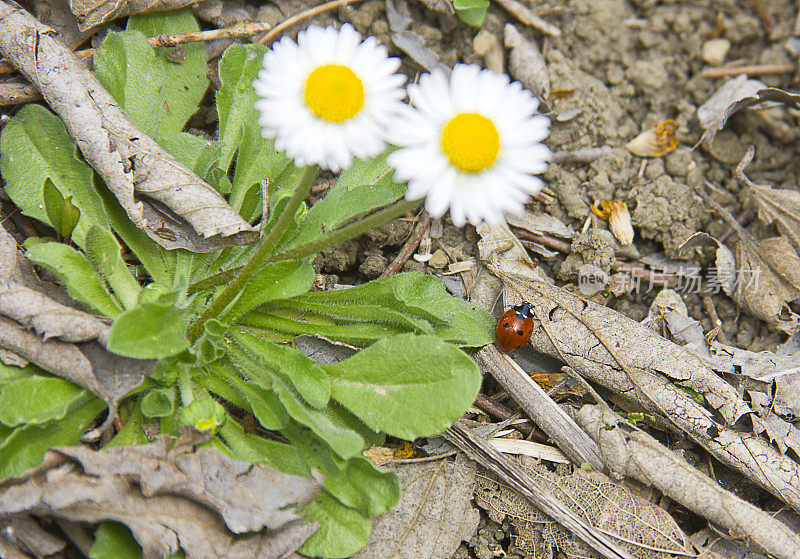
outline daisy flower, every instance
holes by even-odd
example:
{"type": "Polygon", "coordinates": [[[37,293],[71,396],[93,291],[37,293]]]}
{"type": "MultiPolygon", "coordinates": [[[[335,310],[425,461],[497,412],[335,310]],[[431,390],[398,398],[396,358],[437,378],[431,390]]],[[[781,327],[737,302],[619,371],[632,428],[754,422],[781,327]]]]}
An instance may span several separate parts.
{"type": "Polygon", "coordinates": [[[399,58],[388,58],[387,49],[370,36],[365,41],[351,25],[345,24],[338,30],[332,27],[321,28],[313,26],[299,33],[296,43],[286,36],[264,55],[263,66],[253,84],[259,98],[254,105],[260,113],[259,122],[264,137],[275,138],[275,146],[301,165],[316,165],[337,172],[349,166],[355,157],[367,159],[384,151],[385,122],[402,107],[404,76],[395,73],[400,64],[399,58]]]}
{"type": "Polygon", "coordinates": [[[449,80],[440,69],[422,76],[418,84],[409,86],[407,91],[414,108],[408,107],[389,124],[388,140],[401,148],[388,156],[397,180],[408,181],[406,199],[413,200],[426,197],[425,208],[434,217],[441,217],[449,208],[452,221],[461,228],[467,221],[476,225],[484,221],[495,224],[502,222],[506,213],[520,213],[531,195],[538,193],[543,187],[542,181],[533,175],[545,172],[551,151],[541,142],[549,133],[549,120],[536,112],[538,101],[517,82],[510,82],[508,76],[470,65],[455,65],[449,80]]]}

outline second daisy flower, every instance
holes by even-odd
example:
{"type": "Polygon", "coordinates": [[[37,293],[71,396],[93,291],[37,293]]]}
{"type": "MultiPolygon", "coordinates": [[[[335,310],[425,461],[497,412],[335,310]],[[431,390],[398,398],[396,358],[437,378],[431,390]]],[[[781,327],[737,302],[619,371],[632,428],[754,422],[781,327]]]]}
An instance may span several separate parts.
{"type": "Polygon", "coordinates": [[[390,155],[388,161],[396,170],[395,179],[408,181],[407,199],[413,200],[426,197],[425,208],[434,217],[440,217],[449,210],[453,223],[460,227],[468,221],[476,225],[484,221],[497,224],[503,221],[506,213],[521,213],[530,195],[538,193],[543,187],[542,181],[534,175],[545,171],[552,152],[541,142],[548,136],[549,120],[536,112],[538,101],[517,82],[510,82],[508,76],[481,69],[477,66],[460,64],[454,68],[449,80],[440,69],[422,76],[418,84],[408,86],[408,94],[414,108],[407,107],[389,125],[389,141],[401,148],[390,155]]]}

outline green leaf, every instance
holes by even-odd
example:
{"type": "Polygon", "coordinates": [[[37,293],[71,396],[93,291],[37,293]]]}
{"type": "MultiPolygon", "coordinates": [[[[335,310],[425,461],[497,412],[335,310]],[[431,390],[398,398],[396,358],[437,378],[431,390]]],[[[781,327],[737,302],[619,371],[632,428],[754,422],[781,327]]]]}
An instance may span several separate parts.
{"type": "Polygon", "coordinates": [[[86,257],[72,247],[60,243],[48,242],[37,244],[27,249],[25,255],[29,260],[54,274],[67,288],[68,293],[71,297],[107,317],[113,317],[121,313],[121,308],[106,289],[100,276],[86,257]]]}
{"type": "Polygon", "coordinates": [[[484,22],[488,8],[490,4],[489,0],[454,0],[453,5],[456,11],[456,15],[465,23],[471,26],[480,27],[484,22]]]}
{"type": "Polygon", "coordinates": [[[311,359],[299,351],[292,348],[264,341],[248,333],[234,330],[230,333],[238,343],[253,355],[262,365],[270,370],[281,374],[283,378],[290,382],[306,402],[317,409],[325,408],[330,397],[330,381],[324,370],[311,359]]]}
{"type": "Polygon", "coordinates": [[[261,384],[266,382],[266,387],[271,387],[290,416],[300,423],[308,427],[328,444],[341,456],[347,458],[360,452],[365,446],[365,438],[349,424],[336,414],[332,413],[329,408],[322,410],[317,410],[307,404],[290,384],[280,375],[271,372],[250,350],[235,342],[229,349],[231,358],[235,364],[250,381],[261,384]]]}
{"type": "Polygon", "coordinates": [[[405,186],[393,181],[391,169],[386,161],[387,153],[368,160],[355,160],[352,166],[341,173],[335,185],[329,189],[324,199],[316,202],[299,224],[296,235],[277,249],[278,253],[312,241],[337,228],[350,220],[376,208],[384,206],[399,199],[405,193],[405,186]]]}
{"type": "Polygon", "coordinates": [[[347,558],[366,545],[371,529],[371,521],[369,517],[355,510],[344,505],[323,489],[318,494],[315,500],[304,508],[301,512],[305,515],[305,520],[318,522],[320,526],[319,530],[308,539],[299,550],[304,555],[334,559],[347,558]]]}
{"type": "Polygon", "coordinates": [[[178,303],[166,304],[160,300],[142,302],[140,299],[139,305],[120,314],[114,321],[111,328],[107,347],[110,351],[124,356],[143,359],[156,358],[163,358],[175,355],[188,348],[190,344],[186,336],[186,330],[190,309],[178,305],[178,303]]]}
{"type": "Polygon", "coordinates": [[[205,48],[203,43],[189,44],[167,49],[154,49],[147,40],[147,36],[154,36],[161,33],[172,34],[199,30],[190,10],[183,10],[129,17],[127,31],[109,33],[94,56],[95,76],[142,131],[158,141],[163,137],[179,132],[194,113],[207,88],[205,48]]]}
{"type": "Polygon", "coordinates": [[[233,44],[225,52],[219,64],[220,87],[216,96],[217,111],[219,116],[219,141],[221,149],[220,168],[225,170],[229,168],[238,147],[241,143],[243,130],[257,119],[258,114],[253,105],[257,99],[252,83],[262,66],[263,55],[269,50],[266,46],[256,45],[233,44]]]}
{"type": "Polygon", "coordinates": [[[82,247],[86,232],[92,224],[108,227],[108,222],[100,197],[93,187],[92,170],[81,158],[76,143],[69,135],[61,119],[42,106],[30,103],[24,107],[6,124],[0,137],[0,172],[5,180],[5,191],[24,214],[43,222],[49,222],[43,197],[45,181],[49,178],[63,197],[71,196],[73,204],[80,210],[81,216],[73,233],[73,241],[82,247]]]}
{"type": "Polygon", "coordinates": [[[0,480],[20,474],[28,469],[40,464],[48,448],[55,446],[65,446],[77,444],[87,425],[102,411],[106,409],[106,404],[99,398],[91,396],[69,411],[62,419],[42,425],[30,424],[16,428],[0,445],[0,480]]]}
{"type": "Polygon", "coordinates": [[[71,196],[63,197],[60,192],[49,178],[46,178],[43,192],[43,198],[46,212],[49,220],[59,237],[63,239],[66,244],[70,243],[71,237],[80,217],[80,211],[71,201],[71,196]]]}
{"type": "Polygon", "coordinates": [[[98,180],[98,189],[102,196],[105,211],[114,231],[142,264],[154,282],[165,285],[170,285],[173,281],[175,260],[174,251],[168,251],[162,248],[150,238],[130,220],[122,207],[114,196],[102,182],[98,180]]]}
{"type": "Polygon", "coordinates": [[[423,436],[430,436],[444,431],[473,403],[481,383],[481,375],[474,361],[461,350],[433,336],[418,336],[402,334],[378,342],[343,361],[323,367],[332,378],[334,398],[363,421],[369,427],[396,437],[411,440],[423,436]]]}
{"type": "Polygon", "coordinates": [[[447,293],[443,282],[434,276],[424,276],[414,271],[386,277],[363,285],[342,290],[307,293],[296,297],[290,302],[279,303],[300,308],[317,309],[335,318],[337,322],[363,320],[395,326],[395,330],[387,330],[387,334],[395,333],[399,329],[406,331],[430,331],[424,324],[433,323],[435,335],[443,339],[466,347],[479,347],[492,342],[495,323],[494,319],[483,311],[447,293]],[[380,309],[386,309],[385,318],[380,318],[380,309]],[[400,315],[405,316],[407,321],[401,320],[400,315]]]}
{"type": "Polygon", "coordinates": [[[252,83],[261,67],[266,47],[247,44],[233,44],[225,52],[219,64],[219,74],[221,85],[216,97],[219,120],[219,138],[220,150],[218,164],[221,170],[228,172],[234,153],[238,152],[235,171],[231,187],[230,204],[247,220],[254,217],[255,204],[244,204],[249,193],[260,199],[259,190],[260,182],[266,177],[273,181],[288,162],[286,155],[274,149],[274,141],[262,138],[257,112],[253,106],[256,96],[252,83]]]}
{"type": "Polygon", "coordinates": [[[257,464],[266,464],[270,467],[282,472],[302,476],[308,476],[308,470],[302,457],[295,447],[290,445],[271,440],[252,434],[245,433],[243,428],[234,421],[227,421],[220,427],[219,434],[233,452],[235,458],[257,464]]]}
{"type": "Polygon", "coordinates": [[[176,392],[174,387],[156,388],[152,389],[143,396],[140,401],[141,412],[143,416],[149,418],[164,417],[172,415],[175,410],[175,404],[176,392]]]}
{"type": "Polygon", "coordinates": [[[105,447],[143,445],[149,442],[145,433],[142,428],[146,421],[144,416],[141,411],[139,401],[131,400],[125,402],[120,408],[120,418],[123,423],[123,427],[112,439],[105,447]]]}
{"type": "Polygon", "coordinates": [[[324,488],[344,504],[372,516],[382,515],[399,502],[401,489],[399,479],[393,471],[384,471],[377,468],[362,456],[354,456],[345,461],[335,455],[325,443],[308,430],[294,423],[282,432],[302,455],[309,469],[321,472],[324,477],[324,488]]]}
{"type": "Polygon", "coordinates": [[[270,301],[294,297],[310,290],[315,278],[315,273],[311,264],[307,261],[281,261],[266,265],[249,281],[234,302],[225,313],[225,317],[230,320],[237,318],[251,309],[270,301]]]}
{"type": "Polygon", "coordinates": [[[89,555],[90,559],[141,559],[143,555],[142,550],[128,528],[124,525],[119,523],[108,521],[101,523],[94,533],[95,540],[90,550],[89,555]]]}
{"type": "Polygon", "coordinates": [[[108,283],[125,308],[130,309],[136,305],[141,287],[133,276],[122,258],[121,247],[114,236],[109,230],[96,226],[92,226],[87,233],[85,250],[90,261],[108,283]]]}
{"type": "Polygon", "coordinates": [[[37,375],[15,381],[4,386],[0,391],[0,423],[13,427],[24,424],[42,424],[52,420],[62,419],[71,406],[87,393],[79,387],[62,379],[37,375]]]}

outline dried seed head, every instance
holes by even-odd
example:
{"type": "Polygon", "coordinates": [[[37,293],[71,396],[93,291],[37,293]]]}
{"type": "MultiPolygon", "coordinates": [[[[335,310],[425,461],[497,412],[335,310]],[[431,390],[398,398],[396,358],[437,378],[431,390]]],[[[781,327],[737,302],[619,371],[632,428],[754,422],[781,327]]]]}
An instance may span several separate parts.
{"type": "Polygon", "coordinates": [[[610,229],[622,245],[629,245],[633,242],[634,233],[630,214],[625,203],[619,200],[609,200],[605,199],[600,201],[600,209],[595,206],[590,206],[593,213],[604,220],[608,220],[610,229]]]}
{"type": "Polygon", "coordinates": [[[673,151],[678,144],[678,140],[675,136],[678,126],[676,122],[668,119],[661,122],[655,127],[643,132],[626,144],[626,148],[633,154],[642,157],[656,157],[665,155],[673,151]]]}

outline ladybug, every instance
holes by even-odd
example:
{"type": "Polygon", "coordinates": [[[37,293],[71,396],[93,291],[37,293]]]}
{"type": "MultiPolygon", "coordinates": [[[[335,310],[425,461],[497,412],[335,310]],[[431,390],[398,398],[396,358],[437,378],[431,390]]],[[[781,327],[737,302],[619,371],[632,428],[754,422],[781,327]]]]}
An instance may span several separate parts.
{"type": "Polygon", "coordinates": [[[533,326],[532,307],[530,303],[524,301],[521,305],[514,306],[506,312],[498,322],[496,328],[497,344],[503,351],[514,351],[519,349],[529,341],[532,334],[533,326]]]}

